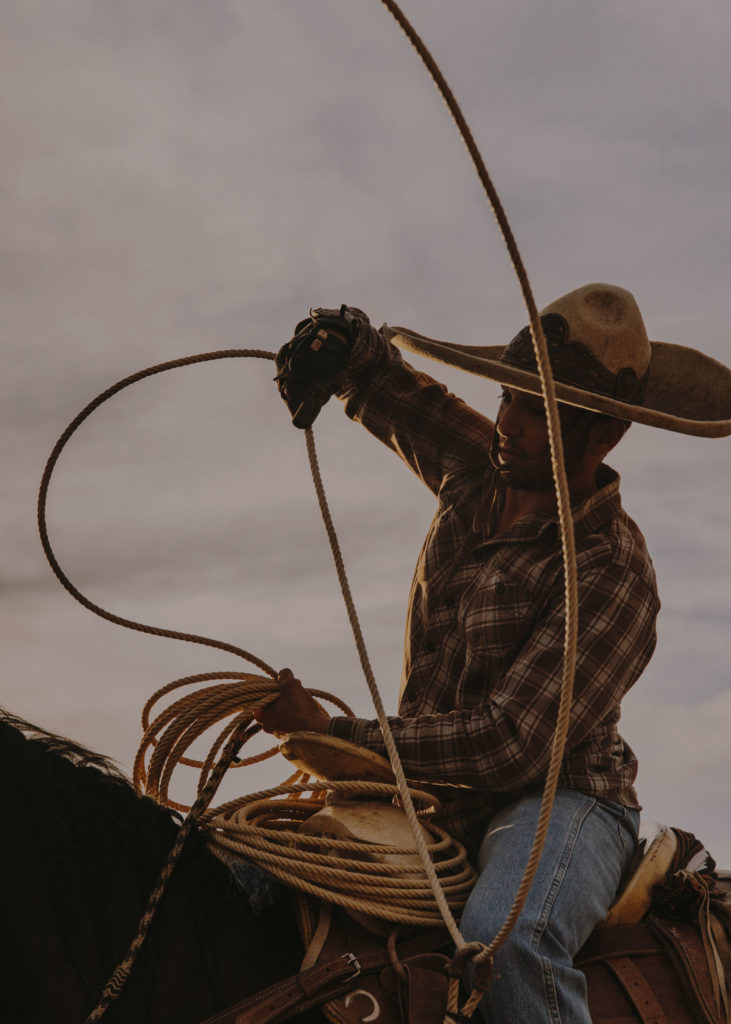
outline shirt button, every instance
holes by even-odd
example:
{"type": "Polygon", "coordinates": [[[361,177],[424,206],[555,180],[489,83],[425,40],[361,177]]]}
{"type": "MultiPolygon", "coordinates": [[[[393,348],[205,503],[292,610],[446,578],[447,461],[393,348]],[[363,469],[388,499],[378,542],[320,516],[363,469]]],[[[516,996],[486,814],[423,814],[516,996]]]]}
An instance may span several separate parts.
{"type": "Polygon", "coordinates": [[[427,654],[432,653],[435,649],[435,643],[427,643],[422,647],[423,652],[427,654]]]}
{"type": "Polygon", "coordinates": [[[506,586],[503,581],[499,581],[496,585],[495,590],[496,594],[500,595],[505,592],[506,586]]]}

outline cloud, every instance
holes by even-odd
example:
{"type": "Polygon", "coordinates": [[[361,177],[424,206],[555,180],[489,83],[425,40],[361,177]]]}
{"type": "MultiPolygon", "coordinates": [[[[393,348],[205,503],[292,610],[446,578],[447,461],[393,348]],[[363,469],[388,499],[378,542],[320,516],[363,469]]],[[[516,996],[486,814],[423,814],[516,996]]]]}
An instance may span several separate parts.
{"type": "Polygon", "coordinates": [[[728,805],[727,786],[731,764],[728,741],[728,727],[731,720],[731,693],[721,692],[705,699],[696,690],[689,675],[685,694],[674,699],[662,696],[660,685],[644,692],[638,685],[637,692],[629,697],[625,705],[625,730],[640,759],[639,789],[646,817],[695,832],[722,867],[731,861],[731,843],[726,816],[720,810],[728,805]],[[632,727],[627,726],[628,715],[632,722],[632,727]]]}
{"type": "MultiPolygon", "coordinates": [[[[137,711],[151,690],[174,675],[210,667],[210,652],[123,632],[77,608],[52,579],[38,547],[33,511],[42,467],[54,440],[79,409],[109,384],[140,368],[187,353],[236,347],[277,349],[311,304],[355,303],[374,316],[465,343],[511,338],[527,319],[497,230],[455,129],[419,62],[380,5],[320,0],[248,3],[138,0],[115,6],[62,0],[3,7],[4,191],[0,194],[3,364],[0,392],[3,552],[0,626],[5,657],[4,703],[125,760],[137,743],[137,711]]],[[[588,5],[575,0],[487,8],[479,0],[423,0],[413,16],[462,103],[515,228],[539,305],[586,279],[618,280],[636,291],[652,337],[701,347],[728,363],[728,288],[727,149],[722,126],[729,86],[726,4],[709,0],[702,14],[674,1],[588,5]]],[[[155,377],[116,397],[85,424],[61,458],[48,502],[51,534],[65,568],[99,602],[136,618],[231,639],[344,693],[366,713],[367,703],[310,482],[301,436],[292,430],[274,389],[271,365],[233,360],[155,377]]],[[[617,453],[626,507],[645,531],[664,597],[658,650],[623,719],[641,753],[648,806],[671,777],[681,826],[687,812],[731,856],[712,803],[689,798],[729,774],[720,738],[727,721],[728,659],[722,610],[729,607],[728,445],[636,427],[617,453]],[[674,745],[656,743],[659,719],[674,745]]],[[[316,425],[323,473],[364,629],[388,705],[398,683],[405,598],[433,500],[394,458],[329,407],[316,425]]],[[[489,382],[444,370],[449,386],[489,413],[498,392],[489,382]]]]}

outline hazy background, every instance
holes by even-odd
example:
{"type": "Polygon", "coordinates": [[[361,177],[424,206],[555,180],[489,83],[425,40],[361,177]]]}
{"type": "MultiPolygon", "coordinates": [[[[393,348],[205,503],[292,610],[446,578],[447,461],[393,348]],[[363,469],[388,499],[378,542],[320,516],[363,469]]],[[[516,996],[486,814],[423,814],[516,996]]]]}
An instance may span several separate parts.
{"type": "MultiPolygon", "coordinates": [[[[0,701],[14,711],[130,763],[139,739],[139,708],[155,688],[184,673],[242,666],[232,657],[122,630],[90,615],[61,590],[43,559],[33,517],[44,461],[65,425],[98,391],[144,366],[189,353],[233,347],[279,348],[311,305],[359,304],[373,317],[462,342],[509,340],[527,320],[504,248],[461,142],[428,76],[389,15],[376,0],[5,0],[0,17],[2,368],[2,647],[5,663],[0,701]]],[[[731,236],[728,45],[731,17],[726,0],[412,1],[404,4],[461,101],[511,219],[540,305],[589,280],[608,280],[634,290],[653,338],[698,346],[729,364],[731,236]]],[[[292,428],[271,381],[273,364],[239,359],[149,379],[95,412],[62,456],[50,494],[50,533],[63,567],[92,599],[121,614],[238,643],[277,667],[291,666],[307,684],[333,690],[371,715],[312,489],[301,434],[292,428]]],[[[731,868],[729,626],[730,441],[688,438],[636,425],[611,462],[622,473],[624,504],[644,530],[657,570],[663,603],[657,654],[626,704],[622,730],[641,757],[639,788],[646,815],[693,831],[731,868]]],[[[392,456],[346,420],[334,403],[315,425],[324,478],[367,642],[388,709],[394,710],[408,582],[431,511],[431,498],[392,456]]],[[[496,407],[497,385],[445,371],[449,386],[489,412],[496,407]]],[[[281,760],[229,785],[245,791],[284,777],[281,760]]]]}

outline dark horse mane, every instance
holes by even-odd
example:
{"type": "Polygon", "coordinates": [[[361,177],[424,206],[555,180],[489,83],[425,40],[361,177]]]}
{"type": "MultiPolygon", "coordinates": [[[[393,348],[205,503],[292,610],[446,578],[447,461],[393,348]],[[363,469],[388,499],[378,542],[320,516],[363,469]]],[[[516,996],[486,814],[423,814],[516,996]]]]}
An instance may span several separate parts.
{"type": "MultiPolygon", "coordinates": [[[[0,813],[4,826],[0,854],[0,1017],[12,1024],[81,1024],[95,1005],[109,976],[124,956],[179,828],[179,815],[138,794],[110,759],[0,710],[0,813]]],[[[226,867],[209,854],[202,836],[194,832],[187,843],[128,984],[104,1017],[104,1024],[196,1024],[298,969],[301,953],[287,894],[279,890],[258,917],[226,867]]],[[[300,1020],[322,1021],[315,1013],[300,1020]]]]}
{"type": "Polygon", "coordinates": [[[98,769],[105,775],[128,787],[130,786],[129,781],[112,759],[91,750],[66,737],[51,732],[13,714],[0,706],[0,721],[18,730],[27,738],[38,742],[39,749],[43,749],[50,754],[57,754],[73,764],[81,767],[89,765],[98,769]]]}

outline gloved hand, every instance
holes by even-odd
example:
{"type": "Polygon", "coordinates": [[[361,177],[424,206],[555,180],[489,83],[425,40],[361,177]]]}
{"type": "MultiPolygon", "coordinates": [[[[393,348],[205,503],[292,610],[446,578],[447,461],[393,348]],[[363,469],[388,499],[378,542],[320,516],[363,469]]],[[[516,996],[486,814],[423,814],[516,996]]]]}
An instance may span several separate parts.
{"type": "Polygon", "coordinates": [[[292,416],[293,425],[302,429],[309,428],[325,403],[343,383],[357,331],[357,321],[345,305],[338,310],[313,309],[309,317],[298,324],[293,338],[280,349],[276,358],[278,388],[292,416]]]}

